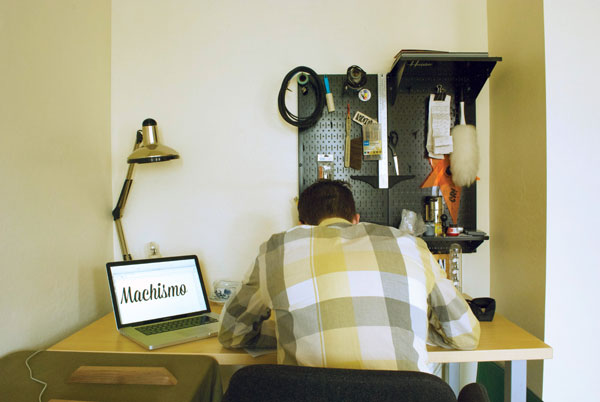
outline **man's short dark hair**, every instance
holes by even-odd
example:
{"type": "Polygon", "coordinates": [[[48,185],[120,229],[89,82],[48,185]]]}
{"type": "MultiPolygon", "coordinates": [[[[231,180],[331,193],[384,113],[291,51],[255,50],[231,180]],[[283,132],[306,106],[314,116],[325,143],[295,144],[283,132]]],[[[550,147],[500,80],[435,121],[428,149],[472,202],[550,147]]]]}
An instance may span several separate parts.
{"type": "Polygon", "coordinates": [[[298,205],[299,220],[304,224],[317,225],[323,220],[327,218],[337,217],[345,219],[351,222],[356,214],[355,203],[349,184],[343,181],[323,180],[319,180],[308,187],[302,192],[299,198],[298,205]]]}

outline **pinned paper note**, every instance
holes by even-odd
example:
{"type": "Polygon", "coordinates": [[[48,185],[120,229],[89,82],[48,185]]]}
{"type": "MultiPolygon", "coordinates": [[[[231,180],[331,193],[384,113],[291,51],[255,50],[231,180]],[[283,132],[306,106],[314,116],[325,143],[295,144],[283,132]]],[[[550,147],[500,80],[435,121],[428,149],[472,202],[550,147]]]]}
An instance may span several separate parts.
{"type": "Polygon", "coordinates": [[[453,151],[452,138],[450,135],[451,117],[450,111],[451,99],[451,95],[446,95],[443,100],[435,100],[435,95],[431,93],[429,103],[428,128],[426,148],[430,158],[438,159],[442,159],[444,155],[449,154],[453,151]]]}

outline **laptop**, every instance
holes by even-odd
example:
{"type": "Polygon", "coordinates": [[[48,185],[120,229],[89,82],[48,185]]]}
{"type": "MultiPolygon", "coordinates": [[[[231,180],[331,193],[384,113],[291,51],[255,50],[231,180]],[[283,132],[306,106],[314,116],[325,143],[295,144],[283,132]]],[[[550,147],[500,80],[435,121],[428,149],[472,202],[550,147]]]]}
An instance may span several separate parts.
{"type": "Polygon", "coordinates": [[[123,335],[150,350],[217,335],[219,323],[217,314],[211,312],[197,257],[194,255],[115,262],[106,263],[109,284],[117,329],[123,335]]]}

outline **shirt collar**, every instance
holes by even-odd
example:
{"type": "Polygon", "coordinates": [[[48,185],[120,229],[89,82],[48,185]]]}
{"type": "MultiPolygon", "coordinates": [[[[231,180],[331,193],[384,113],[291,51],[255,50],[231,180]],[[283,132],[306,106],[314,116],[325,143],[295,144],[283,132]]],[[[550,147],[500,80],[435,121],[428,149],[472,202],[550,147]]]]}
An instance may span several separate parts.
{"type": "Polygon", "coordinates": [[[327,226],[332,225],[338,223],[352,224],[352,223],[345,219],[337,217],[331,217],[333,218],[328,218],[324,219],[320,222],[318,226],[327,226]]]}

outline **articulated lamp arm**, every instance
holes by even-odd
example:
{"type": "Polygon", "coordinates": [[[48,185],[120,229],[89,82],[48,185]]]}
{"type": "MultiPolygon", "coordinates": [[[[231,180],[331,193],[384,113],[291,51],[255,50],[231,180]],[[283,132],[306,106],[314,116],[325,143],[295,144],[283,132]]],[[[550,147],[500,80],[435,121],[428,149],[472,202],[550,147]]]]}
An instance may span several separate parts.
{"type": "MultiPolygon", "coordinates": [[[[134,163],[130,163],[128,168],[127,175],[117,202],[117,204],[112,213],[115,224],[123,259],[123,260],[128,261],[132,260],[132,257],[128,250],[122,225],[121,220],[127,199],[133,182],[132,178],[135,165],[134,163]]],[[[133,151],[138,149],[142,142],[142,131],[138,129],[136,136],[136,140],[133,151]]]]}

